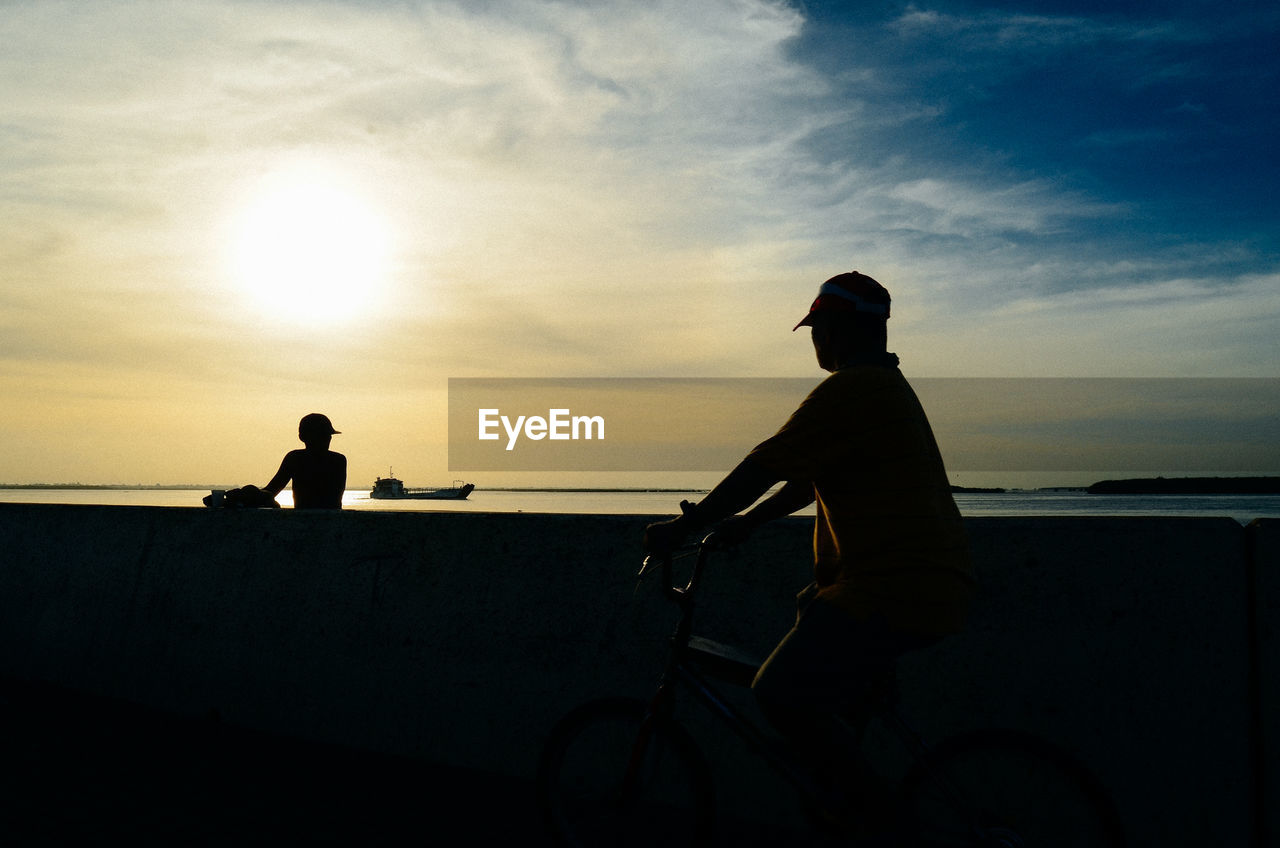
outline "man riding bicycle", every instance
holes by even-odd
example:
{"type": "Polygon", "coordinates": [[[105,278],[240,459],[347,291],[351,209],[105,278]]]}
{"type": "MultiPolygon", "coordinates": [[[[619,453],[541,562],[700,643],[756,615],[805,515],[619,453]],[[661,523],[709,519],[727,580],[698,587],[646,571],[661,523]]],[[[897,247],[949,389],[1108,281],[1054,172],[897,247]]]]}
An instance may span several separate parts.
{"type": "Polygon", "coordinates": [[[861,702],[898,656],[962,630],[974,587],[964,529],[930,425],[894,354],[886,351],[890,293],[874,279],[854,271],[826,280],[799,326],[809,326],[819,366],[830,373],[808,396],[775,435],[761,443],[698,504],[681,503],[682,516],[647,527],[644,541],[648,550],[667,551],[698,530],[721,521],[720,539],[740,542],[758,525],[816,503],[814,583],[800,593],[797,622],[759,669],[752,687],[764,714],[824,776],[870,803],[868,776],[849,773],[849,762],[860,763],[855,753],[837,749],[836,716],[861,702]],[[759,498],[781,481],[781,488],[757,504],[759,498]]]}

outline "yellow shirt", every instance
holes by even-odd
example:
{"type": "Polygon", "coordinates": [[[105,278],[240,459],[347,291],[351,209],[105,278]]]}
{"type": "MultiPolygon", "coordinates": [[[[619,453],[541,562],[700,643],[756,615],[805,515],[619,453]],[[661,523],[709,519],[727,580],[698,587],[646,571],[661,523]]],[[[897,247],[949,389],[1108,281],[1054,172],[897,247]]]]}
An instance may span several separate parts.
{"type": "Polygon", "coordinates": [[[942,636],[962,629],[974,588],[965,532],[930,425],[914,392],[897,367],[857,365],[836,371],[815,388],[775,436],[758,445],[748,457],[787,480],[812,480],[817,508],[814,537],[815,577],[821,598],[847,610],[861,620],[881,618],[891,629],[942,636]]]}

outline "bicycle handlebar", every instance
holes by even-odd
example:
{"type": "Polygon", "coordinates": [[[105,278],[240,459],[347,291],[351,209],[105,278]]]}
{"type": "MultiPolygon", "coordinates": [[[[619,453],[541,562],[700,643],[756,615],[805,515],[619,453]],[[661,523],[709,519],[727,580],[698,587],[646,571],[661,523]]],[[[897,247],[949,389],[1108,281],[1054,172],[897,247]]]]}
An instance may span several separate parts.
{"type": "Polygon", "coordinates": [[[673,563],[676,558],[674,550],[661,553],[650,553],[645,558],[638,576],[643,578],[653,566],[655,558],[662,571],[662,589],[665,596],[679,604],[691,603],[694,592],[699,582],[709,553],[717,547],[718,540],[715,531],[707,534],[691,548],[696,554],[696,560],[688,580],[684,586],[676,585],[673,573],[673,563]]]}

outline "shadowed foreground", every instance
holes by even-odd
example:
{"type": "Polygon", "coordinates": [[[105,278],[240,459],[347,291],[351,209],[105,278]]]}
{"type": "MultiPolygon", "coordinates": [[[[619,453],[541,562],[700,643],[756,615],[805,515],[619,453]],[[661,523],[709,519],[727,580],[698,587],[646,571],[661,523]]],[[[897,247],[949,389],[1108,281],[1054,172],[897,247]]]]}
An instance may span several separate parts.
{"type": "MultiPolygon", "coordinates": [[[[369,843],[395,831],[467,827],[483,845],[482,829],[513,830],[523,843],[540,838],[527,793],[507,793],[503,782],[468,779],[468,773],[420,774],[364,757],[344,767],[278,769],[304,757],[257,742],[236,747],[226,725],[365,751],[389,752],[528,782],[545,736],[563,715],[590,697],[652,694],[674,613],[654,586],[636,587],[637,543],[647,516],[155,508],[0,503],[0,679],[42,681],[183,715],[224,717],[194,722],[175,757],[162,748],[120,777],[105,765],[132,751],[124,741],[88,757],[61,730],[100,719],[41,720],[33,742],[20,721],[6,721],[0,743],[23,748],[18,762],[36,774],[0,769],[16,800],[0,804],[29,831],[47,819],[64,827],[110,813],[117,832],[143,826],[188,836],[199,825],[220,834],[335,832],[369,843]],[[113,786],[114,802],[97,801],[103,785],[113,786]],[[42,747],[62,752],[47,766],[42,747]]],[[[1006,727],[1044,737],[1090,765],[1116,800],[1135,846],[1265,845],[1280,799],[1277,769],[1280,589],[1280,520],[1244,526],[1228,518],[1023,518],[970,519],[965,523],[982,586],[966,632],[904,662],[899,675],[905,709],[926,737],[936,740],[977,727],[1006,727]]],[[[795,591],[811,577],[812,519],[792,518],[767,527],[713,571],[699,606],[697,633],[763,657],[795,619],[795,591]]],[[[723,728],[691,726],[713,764],[722,814],[786,824],[775,780],[723,728]]]]}
{"type": "Polygon", "coordinates": [[[49,686],[1,681],[0,686],[4,766],[0,780],[0,843],[11,846],[104,844],[201,846],[261,844],[292,845],[520,844],[536,846],[545,844],[534,810],[532,786],[519,780],[260,734],[226,726],[215,719],[185,719],[49,686]]]}

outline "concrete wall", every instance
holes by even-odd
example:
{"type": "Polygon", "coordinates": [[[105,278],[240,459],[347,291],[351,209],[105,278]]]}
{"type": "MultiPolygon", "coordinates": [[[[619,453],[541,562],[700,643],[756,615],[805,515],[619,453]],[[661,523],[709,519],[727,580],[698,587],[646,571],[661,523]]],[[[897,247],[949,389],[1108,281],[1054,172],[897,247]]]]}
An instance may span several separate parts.
{"type": "MultiPolygon", "coordinates": [[[[635,589],[643,517],[375,512],[312,514],[297,512],[0,504],[0,675],[46,681],[251,727],[518,775],[530,775],[544,733],[569,707],[598,694],[646,694],[656,678],[674,613],[653,591],[635,589]]],[[[1114,794],[1137,845],[1247,845],[1258,836],[1254,792],[1265,766],[1275,764],[1277,734],[1261,724],[1277,694],[1278,523],[1265,521],[1247,530],[1227,519],[1054,519],[972,519],[968,524],[984,590],[968,632],[902,662],[904,704],[928,736],[979,726],[1018,726],[1054,739],[1091,764],[1114,794]]],[[[764,655],[794,619],[792,596],[806,581],[810,520],[794,519],[763,529],[747,550],[721,558],[703,596],[699,631],[764,655]]],[[[747,810],[767,806],[776,787],[717,730],[690,717],[716,755],[726,802],[747,810]]]]}
{"type": "Polygon", "coordinates": [[[1266,519],[1253,522],[1248,529],[1255,590],[1254,623],[1252,630],[1255,665],[1252,696],[1255,744],[1254,770],[1258,776],[1256,802],[1259,812],[1257,845],[1273,845],[1280,836],[1280,707],[1280,520],[1266,519]]]}

